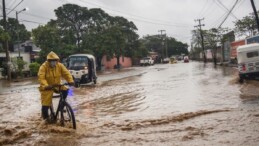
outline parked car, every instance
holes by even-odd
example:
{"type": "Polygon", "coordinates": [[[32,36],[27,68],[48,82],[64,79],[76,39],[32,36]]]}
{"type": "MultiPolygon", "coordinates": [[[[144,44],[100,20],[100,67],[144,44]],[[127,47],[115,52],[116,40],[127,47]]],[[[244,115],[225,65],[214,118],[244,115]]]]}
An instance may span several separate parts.
{"type": "Polygon", "coordinates": [[[238,81],[243,82],[244,79],[253,79],[258,80],[259,78],[259,44],[257,43],[253,44],[251,44],[239,46],[237,49],[237,58],[239,74],[240,80],[238,81]]]}
{"type": "Polygon", "coordinates": [[[184,56],[184,63],[188,63],[189,61],[189,57],[188,56],[184,56]]]}
{"type": "Polygon", "coordinates": [[[142,66],[147,65],[154,65],[154,60],[150,57],[146,57],[144,59],[143,57],[140,61],[140,65],[142,66]]]}

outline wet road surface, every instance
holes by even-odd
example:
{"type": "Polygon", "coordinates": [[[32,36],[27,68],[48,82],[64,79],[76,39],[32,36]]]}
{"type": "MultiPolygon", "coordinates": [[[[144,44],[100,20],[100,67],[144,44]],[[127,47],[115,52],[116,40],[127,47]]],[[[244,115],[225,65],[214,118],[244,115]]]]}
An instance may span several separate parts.
{"type": "Polygon", "coordinates": [[[55,125],[43,125],[40,116],[40,101],[37,82],[36,79],[27,80],[20,82],[15,82],[9,83],[1,80],[0,97],[1,116],[0,125],[0,133],[1,135],[0,144],[41,145],[259,145],[259,125],[258,127],[259,117],[258,83],[254,81],[247,82],[241,85],[237,83],[237,74],[236,69],[229,67],[220,67],[214,68],[212,64],[206,64],[195,62],[188,63],[163,64],[145,67],[136,67],[111,73],[107,72],[98,75],[98,85],[88,85],[77,88],[73,88],[73,95],[68,97],[68,101],[74,109],[78,127],[76,131],[71,129],[62,127],[55,125]]]}

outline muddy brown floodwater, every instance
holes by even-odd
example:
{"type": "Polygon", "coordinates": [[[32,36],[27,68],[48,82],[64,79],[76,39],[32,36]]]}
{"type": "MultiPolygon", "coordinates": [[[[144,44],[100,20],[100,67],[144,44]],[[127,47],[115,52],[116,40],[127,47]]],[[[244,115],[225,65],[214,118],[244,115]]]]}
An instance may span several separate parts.
{"type": "MultiPolygon", "coordinates": [[[[17,82],[12,82],[0,81],[0,117],[0,145],[135,145],[182,145],[186,146],[201,145],[249,145],[254,146],[259,145],[259,83],[256,81],[247,81],[243,84],[238,83],[237,69],[230,67],[220,67],[214,68],[212,64],[206,64],[195,62],[188,63],[164,64],[145,67],[137,67],[99,74],[97,85],[88,85],[77,88],[72,88],[68,100],[72,107],[75,113],[77,122],[77,130],[53,124],[49,125],[44,125],[40,118],[40,99],[36,79],[29,79],[17,82]]],[[[54,103],[57,102],[55,98],[54,103]]]]}

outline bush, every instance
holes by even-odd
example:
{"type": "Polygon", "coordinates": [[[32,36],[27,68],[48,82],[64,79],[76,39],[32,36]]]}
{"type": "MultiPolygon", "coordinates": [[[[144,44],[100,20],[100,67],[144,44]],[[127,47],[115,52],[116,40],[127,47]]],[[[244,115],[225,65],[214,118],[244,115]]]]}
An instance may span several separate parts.
{"type": "Polygon", "coordinates": [[[32,76],[37,76],[38,71],[40,67],[40,64],[36,62],[34,62],[29,65],[30,71],[32,76]]]}
{"type": "Polygon", "coordinates": [[[23,72],[24,66],[28,63],[22,60],[23,59],[13,57],[12,59],[11,57],[11,63],[10,67],[12,75],[12,78],[17,78],[18,76],[23,77],[23,72]]]}

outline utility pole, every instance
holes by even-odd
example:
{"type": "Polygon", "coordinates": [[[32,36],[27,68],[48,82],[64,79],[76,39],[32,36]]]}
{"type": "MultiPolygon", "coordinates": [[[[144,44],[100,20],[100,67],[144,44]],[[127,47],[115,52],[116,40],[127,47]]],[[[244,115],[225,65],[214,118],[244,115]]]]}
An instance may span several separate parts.
{"type": "Polygon", "coordinates": [[[202,19],[198,19],[194,20],[195,22],[198,21],[199,23],[200,24],[194,27],[198,27],[200,31],[201,39],[202,43],[201,41],[203,53],[204,63],[208,62],[207,61],[207,57],[206,59],[204,44],[203,33],[201,27],[206,25],[202,24],[201,25],[201,21],[205,19],[204,18],[202,19]]]}
{"type": "Polygon", "coordinates": [[[161,32],[161,39],[162,53],[162,63],[164,59],[164,53],[163,40],[162,35],[164,31],[165,33],[165,30],[158,30],[158,32],[161,32]]]}
{"type": "Polygon", "coordinates": [[[18,49],[19,55],[19,59],[21,59],[21,56],[20,53],[21,55],[20,51],[21,53],[20,49],[20,45],[19,32],[19,23],[18,14],[22,12],[27,10],[27,8],[25,8],[19,11],[16,11],[16,15],[17,25],[17,37],[18,49]]]}
{"type": "Polygon", "coordinates": [[[167,40],[167,36],[165,32],[165,44],[166,54],[166,58],[168,58],[168,49],[167,40]]]}
{"type": "Polygon", "coordinates": [[[257,25],[258,30],[259,32],[259,21],[257,12],[256,8],[254,4],[254,1],[252,0],[250,0],[251,2],[252,7],[254,12],[257,25]]]}
{"type": "MultiPolygon", "coordinates": [[[[7,71],[8,80],[11,80],[11,74],[10,65],[11,63],[10,61],[9,50],[7,37],[4,41],[3,45],[4,49],[6,52],[7,69],[7,71]]],[[[2,0],[3,14],[3,26],[5,33],[7,32],[6,17],[6,11],[5,4],[5,0],[2,0]]]]}

